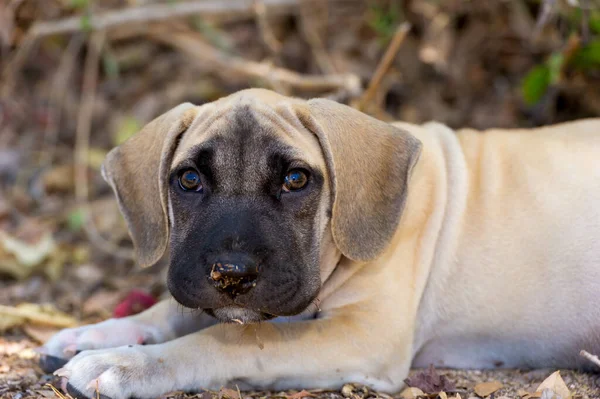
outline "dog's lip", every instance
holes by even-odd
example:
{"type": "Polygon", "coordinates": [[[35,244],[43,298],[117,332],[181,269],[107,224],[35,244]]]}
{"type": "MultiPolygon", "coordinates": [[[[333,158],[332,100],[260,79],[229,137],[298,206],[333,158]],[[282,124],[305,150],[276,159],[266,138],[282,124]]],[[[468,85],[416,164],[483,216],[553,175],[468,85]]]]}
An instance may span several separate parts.
{"type": "Polygon", "coordinates": [[[226,305],[214,308],[203,309],[204,312],[224,322],[231,322],[244,324],[244,320],[250,315],[259,320],[252,320],[252,322],[261,321],[266,321],[278,317],[278,316],[256,309],[234,305],[226,305]],[[221,316],[225,316],[225,312],[231,313],[226,318],[221,316]]]}

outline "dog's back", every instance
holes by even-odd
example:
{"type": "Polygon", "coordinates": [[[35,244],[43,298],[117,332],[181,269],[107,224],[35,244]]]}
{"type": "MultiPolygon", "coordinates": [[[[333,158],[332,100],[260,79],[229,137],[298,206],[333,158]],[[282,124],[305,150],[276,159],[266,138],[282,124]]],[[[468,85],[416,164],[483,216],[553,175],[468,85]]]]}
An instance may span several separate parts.
{"type": "Polygon", "coordinates": [[[581,349],[600,351],[600,207],[600,119],[590,119],[535,129],[521,130],[490,130],[482,133],[469,129],[459,130],[456,135],[465,161],[463,170],[458,171],[466,181],[464,193],[465,203],[457,228],[458,236],[450,265],[434,265],[431,278],[437,281],[435,286],[446,286],[444,293],[435,292],[436,299],[428,298],[437,308],[437,338],[426,344],[416,363],[440,359],[442,364],[459,367],[536,366],[560,366],[581,364],[578,354],[581,349]],[[459,291],[468,293],[454,296],[459,291]]]}

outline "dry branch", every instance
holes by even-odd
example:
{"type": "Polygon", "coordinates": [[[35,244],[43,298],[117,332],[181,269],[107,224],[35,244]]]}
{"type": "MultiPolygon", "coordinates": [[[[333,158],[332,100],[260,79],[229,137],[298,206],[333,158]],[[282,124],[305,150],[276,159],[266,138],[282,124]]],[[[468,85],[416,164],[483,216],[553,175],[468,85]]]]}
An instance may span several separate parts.
{"type": "Polygon", "coordinates": [[[260,33],[264,43],[269,49],[273,54],[278,54],[281,49],[282,45],[275,35],[268,22],[267,10],[263,0],[256,0],[254,5],[254,9],[256,17],[257,24],[259,28],[260,33]]]}
{"type": "Polygon", "coordinates": [[[98,68],[100,57],[106,36],[104,31],[93,33],[90,38],[88,51],[85,61],[81,103],[78,115],[76,133],[75,160],[76,165],[75,172],[75,185],[76,197],[83,213],[85,221],[83,225],[85,231],[92,244],[105,252],[122,259],[134,259],[133,251],[119,247],[110,241],[103,238],[97,230],[89,211],[89,185],[87,172],[88,168],[89,146],[91,128],[98,76],[98,68]]]}
{"type": "MultiPolygon", "coordinates": [[[[152,4],[122,9],[91,15],[89,25],[92,30],[105,30],[118,26],[128,24],[157,22],[175,18],[201,14],[207,16],[240,14],[252,16],[255,12],[254,5],[254,0],[204,0],[200,1],[191,1],[169,4],[152,4]]],[[[76,32],[82,30],[82,23],[80,15],[53,21],[38,22],[31,29],[29,34],[34,37],[38,37],[56,34],[76,32]]],[[[292,12],[298,4],[300,0],[262,0],[263,5],[268,8],[271,14],[292,12]]]]}
{"type": "Polygon", "coordinates": [[[385,53],[377,67],[367,89],[359,101],[359,109],[364,110],[368,103],[373,99],[382,80],[392,63],[399,49],[411,27],[409,23],[404,23],[398,27],[385,53]]]}
{"type": "Polygon", "coordinates": [[[243,76],[261,79],[269,83],[272,87],[276,88],[280,85],[288,86],[302,91],[326,92],[344,89],[352,93],[360,93],[360,79],[353,74],[303,75],[287,69],[260,62],[251,61],[225,53],[206,43],[199,34],[191,31],[184,31],[174,32],[163,26],[149,27],[148,35],[155,40],[171,46],[206,64],[213,64],[216,72],[236,73],[243,76]]]}

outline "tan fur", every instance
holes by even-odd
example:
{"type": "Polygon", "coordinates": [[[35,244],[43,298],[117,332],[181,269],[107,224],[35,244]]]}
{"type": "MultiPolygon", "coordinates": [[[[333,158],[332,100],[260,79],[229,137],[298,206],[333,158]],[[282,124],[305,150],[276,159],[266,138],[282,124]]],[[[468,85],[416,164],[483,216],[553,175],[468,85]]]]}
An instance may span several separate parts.
{"type": "MultiPolygon", "coordinates": [[[[390,393],[400,390],[411,364],[459,367],[576,367],[579,349],[600,350],[600,222],[600,118],[529,130],[492,130],[482,134],[468,129],[455,132],[437,122],[420,126],[396,122],[396,129],[331,102],[289,99],[264,90],[248,90],[196,109],[199,116],[190,126],[191,130],[213,123],[238,103],[245,101],[280,132],[282,141],[299,136],[297,143],[315,158],[315,164],[333,165],[333,229],[323,220],[322,282],[317,319],[311,311],[292,322],[251,325],[211,325],[202,318],[197,332],[174,339],[174,330],[190,331],[191,316],[174,317],[174,305],[167,302],[129,320],[154,331],[158,345],[126,347],[82,352],[65,367],[71,382],[81,391],[96,378],[102,393],[117,399],[131,395],[145,399],[172,390],[210,388],[236,384],[241,388],[337,388],[346,382],[359,382],[390,393]],[[393,135],[407,151],[398,169],[394,170],[385,145],[376,137],[383,128],[386,141],[393,135]],[[391,218],[382,224],[351,218],[348,213],[367,212],[370,200],[391,218]],[[318,129],[328,130],[330,150],[320,148],[311,132],[318,129]],[[401,192],[407,189],[407,195],[396,197],[401,206],[386,206],[385,191],[401,192]],[[356,203],[340,204],[338,195],[350,196],[364,188],[356,203]],[[353,145],[342,145],[343,139],[356,140],[353,145]],[[381,236],[371,234],[371,228],[381,229],[381,236]],[[394,231],[388,235],[388,223],[394,224],[394,231]],[[385,165],[379,170],[368,163],[385,165]],[[380,171],[371,176],[363,171],[380,171]],[[361,263],[350,258],[369,260],[361,263]]],[[[53,354],[71,341],[58,337],[48,345],[53,354]]],[[[107,335],[118,326],[119,320],[95,329],[107,335]]],[[[189,146],[202,137],[186,135],[180,145],[189,146]]],[[[97,348],[115,346],[99,339],[97,348]]]]}

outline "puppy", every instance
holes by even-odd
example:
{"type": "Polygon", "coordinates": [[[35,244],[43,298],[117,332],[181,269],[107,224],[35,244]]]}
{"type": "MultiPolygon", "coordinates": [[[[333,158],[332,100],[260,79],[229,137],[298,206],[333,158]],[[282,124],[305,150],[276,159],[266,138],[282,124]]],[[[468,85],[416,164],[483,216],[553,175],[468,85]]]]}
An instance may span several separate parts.
{"type": "Polygon", "coordinates": [[[529,130],[454,131],[440,124],[384,123],[341,104],[321,99],[307,101],[285,97],[266,90],[250,89],[199,107],[184,103],[156,119],[135,136],[108,154],[102,173],[115,191],[142,266],[154,264],[169,250],[168,288],[174,297],[138,315],[60,332],[43,348],[48,356],[76,355],[57,373],[69,379],[67,389],[76,396],[94,398],[96,389],[107,398],[153,398],[170,391],[212,389],[237,385],[240,389],[337,388],[347,382],[362,383],[384,392],[399,392],[411,365],[468,368],[521,367],[579,367],[579,349],[600,352],[600,118],[529,130]],[[192,310],[183,313],[176,302],[192,310]]]}

